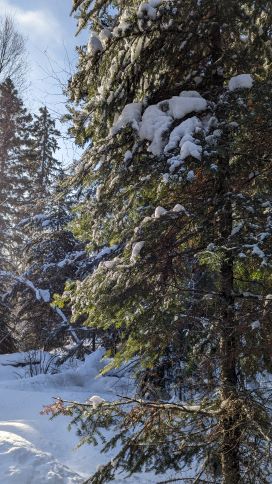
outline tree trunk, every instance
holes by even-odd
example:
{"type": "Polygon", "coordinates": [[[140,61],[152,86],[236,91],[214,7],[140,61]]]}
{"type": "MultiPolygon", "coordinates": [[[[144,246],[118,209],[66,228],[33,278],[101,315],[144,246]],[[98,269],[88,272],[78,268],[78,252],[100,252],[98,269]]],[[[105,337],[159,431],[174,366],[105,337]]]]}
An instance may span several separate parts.
{"type": "MultiPolygon", "coordinates": [[[[220,274],[220,291],[222,295],[220,313],[221,328],[220,337],[221,403],[229,402],[220,423],[222,434],[221,463],[223,484],[237,484],[241,482],[240,470],[239,443],[240,439],[239,416],[239,410],[234,403],[237,397],[237,330],[235,318],[233,288],[233,258],[229,251],[225,249],[220,274]]],[[[227,240],[231,234],[233,226],[233,221],[231,191],[231,171],[228,152],[219,159],[219,183],[217,192],[219,205],[219,236],[221,240],[221,245],[224,249],[227,240]]],[[[211,70],[211,83],[216,90],[222,90],[224,82],[222,59],[221,27],[222,23],[218,1],[213,4],[213,17],[214,21],[211,33],[212,57],[211,70]]],[[[227,140],[221,140],[223,146],[228,146],[227,140]]]]}
{"type": "Polygon", "coordinates": [[[240,438],[239,419],[239,408],[236,407],[235,400],[237,401],[237,375],[236,371],[237,365],[236,359],[237,351],[237,337],[234,316],[234,302],[232,294],[233,282],[233,265],[232,260],[228,259],[223,262],[221,270],[221,285],[224,295],[224,305],[222,317],[221,340],[220,344],[221,356],[221,399],[223,403],[227,401],[226,412],[221,419],[222,434],[222,442],[221,459],[223,479],[223,484],[238,484],[240,481],[239,456],[239,442],[240,438]]]}
{"type": "MultiPolygon", "coordinates": [[[[237,356],[238,342],[237,327],[235,317],[233,289],[233,258],[229,251],[226,249],[224,254],[220,272],[222,300],[221,315],[220,361],[221,371],[221,399],[226,409],[221,420],[222,437],[221,458],[223,484],[237,484],[241,481],[240,477],[239,454],[240,429],[239,424],[239,407],[237,399],[237,356]]],[[[228,157],[220,161],[219,186],[220,214],[219,227],[222,246],[224,246],[232,231],[233,224],[230,175],[230,169],[228,157]]]]}

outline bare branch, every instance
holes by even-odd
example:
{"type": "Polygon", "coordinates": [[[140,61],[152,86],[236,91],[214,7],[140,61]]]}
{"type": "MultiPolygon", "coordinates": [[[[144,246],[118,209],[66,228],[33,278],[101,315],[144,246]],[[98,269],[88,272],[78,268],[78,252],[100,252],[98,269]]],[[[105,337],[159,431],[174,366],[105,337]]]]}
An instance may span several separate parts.
{"type": "Polygon", "coordinates": [[[10,15],[0,17],[0,82],[3,82],[7,78],[11,78],[15,85],[20,88],[24,85],[25,79],[26,62],[25,41],[24,37],[17,31],[13,19],[10,15]]]}

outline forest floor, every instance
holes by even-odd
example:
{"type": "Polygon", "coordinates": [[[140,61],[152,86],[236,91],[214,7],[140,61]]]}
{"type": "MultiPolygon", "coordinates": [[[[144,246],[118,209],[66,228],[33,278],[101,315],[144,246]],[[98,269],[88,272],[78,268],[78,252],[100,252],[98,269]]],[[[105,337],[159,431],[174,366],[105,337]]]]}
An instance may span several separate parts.
{"type": "MultiPolygon", "coordinates": [[[[99,446],[93,447],[86,445],[76,449],[78,439],[75,428],[68,433],[67,427],[70,420],[66,417],[61,416],[52,420],[40,413],[44,406],[53,403],[53,397],[60,397],[64,399],[84,402],[93,395],[98,395],[107,400],[112,400],[121,390],[123,394],[127,392],[129,383],[128,379],[122,379],[111,377],[96,377],[102,366],[101,359],[104,350],[100,349],[86,358],[85,362],[75,361],[72,366],[67,365],[61,368],[61,372],[54,374],[41,374],[29,377],[29,366],[17,367],[9,365],[26,362],[27,355],[23,353],[8,355],[0,355],[0,389],[1,393],[0,406],[0,482],[4,484],[62,484],[83,483],[97,468],[115,455],[105,455],[100,453],[99,446]]],[[[114,483],[143,484],[158,482],[156,477],[149,474],[142,474],[131,478],[122,477],[114,483]]]]}

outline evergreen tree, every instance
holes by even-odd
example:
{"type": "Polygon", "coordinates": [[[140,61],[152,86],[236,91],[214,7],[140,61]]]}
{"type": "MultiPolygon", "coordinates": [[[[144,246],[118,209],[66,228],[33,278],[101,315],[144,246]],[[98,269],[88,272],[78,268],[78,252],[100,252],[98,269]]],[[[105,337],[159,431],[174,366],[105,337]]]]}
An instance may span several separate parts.
{"type": "Polygon", "coordinates": [[[9,297],[9,292],[11,287],[9,275],[9,266],[8,261],[1,258],[0,261],[0,354],[12,353],[12,352],[16,351],[16,344],[15,327],[14,322],[12,319],[12,314],[9,297]]]}
{"type": "Polygon", "coordinates": [[[68,325],[69,310],[60,311],[55,309],[53,298],[55,293],[62,293],[67,280],[72,279],[79,275],[80,269],[86,257],[83,244],[75,239],[67,225],[71,219],[70,204],[63,196],[60,201],[60,193],[54,193],[47,201],[47,205],[42,212],[24,221],[24,231],[28,236],[28,240],[24,247],[22,255],[22,261],[24,269],[14,288],[12,298],[13,313],[18,322],[20,329],[20,349],[25,350],[43,347],[48,350],[54,347],[59,347],[70,341],[70,335],[68,325]],[[31,284],[25,283],[30,280],[31,284]]]}
{"type": "Polygon", "coordinates": [[[95,271],[74,287],[69,286],[64,296],[72,302],[75,319],[84,314],[89,325],[106,331],[113,326],[121,331],[118,351],[108,368],[119,365],[135,356],[139,357],[139,375],[146,367],[144,386],[140,396],[118,402],[84,406],[73,404],[65,408],[58,401],[56,411],[76,414],[73,422],[79,425],[84,442],[95,443],[101,429],[115,426],[114,438],[104,446],[107,450],[121,444],[121,449],[114,459],[96,473],[88,482],[101,483],[110,481],[119,469],[130,474],[145,469],[163,473],[171,468],[182,482],[255,483],[268,483],[271,475],[271,408],[269,404],[269,382],[271,378],[271,330],[268,317],[271,298],[271,183],[269,179],[271,164],[271,28],[271,1],[203,0],[138,1],[80,0],[74,2],[81,28],[87,24],[93,32],[86,48],[80,49],[79,71],[70,82],[71,97],[78,105],[70,110],[74,120],[74,132],[80,144],[92,141],[83,158],[75,183],[88,188],[86,200],[79,207],[75,227],[76,234],[93,242],[93,249],[109,246],[108,260],[102,260],[95,271]]]}
{"type": "Polygon", "coordinates": [[[56,153],[59,148],[58,143],[58,139],[60,136],[60,132],[56,128],[55,121],[51,116],[46,106],[39,109],[39,115],[35,114],[31,132],[32,138],[32,162],[31,167],[34,189],[33,191],[35,200],[36,214],[39,207],[43,210],[46,205],[48,196],[52,193],[53,187],[61,173],[61,162],[55,157],[56,153]]]}
{"type": "Polygon", "coordinates": [[[56,312],[50,305],[54,293],[62,290],[67,277],[57,263],[64,259],[68,252],[72,251],[71,244],[75,249],[76,241],[65,228],[65,224],[70,220],[69,204],[61,201],[61,194],[57,200],[58,183],[63,175],[60,168],[61,162],[54,156],[58,149],[58,138],[61,134],[55,127],[55,122],[49,113],[47,107],[39,109],[39,115],[34,114],[34,119],[30,127],[30,143],[25,162],[31,184],[26,202],[29,209],[18,225],[22,238],[20,246],[20,259],[21,279],[16,280],[12,295],[13,315],[17,319],[23,347],[20,343],[20,349],[26,349],[46,346],[49,341],[53,331],[63,323],[63,317],[56,312]],[[25,282],[30,280],[31,284],[25,282]],[[38,289],[33,291],[33,287],[38,289]]]}
{"type": "Polygon", "coordinates": [[[27,163],[27,156],[29,148],[30,138],[30,128],[31,116],[27,111],[14,86],[12,80],[8,79],[0,85],[0,185],[0,222],[1,244],[1,253],[3,257],[12,256],[14,263],[16,248],[19,242],[15,228],[17,224],[25,214],[26,208],[26,203],[30,187],[30,181],[27,163]]]}
{"type": "Polygon", "coordinates": [[[21,240],[16,225],[23,215],[29,187],[29,181],[26,158],[29,144],[29,130],[31,118],[24,106],[12,81],[8,79],[0,85],[0,241],[1,245],[0,254],[0,276],[1,282],[0,305],[0,352],[5,353],[15,351],[15,327],[10,306],[9,295],[11,288],[10,274],[17,269],[18,261],[18,245],[21,240]]]}

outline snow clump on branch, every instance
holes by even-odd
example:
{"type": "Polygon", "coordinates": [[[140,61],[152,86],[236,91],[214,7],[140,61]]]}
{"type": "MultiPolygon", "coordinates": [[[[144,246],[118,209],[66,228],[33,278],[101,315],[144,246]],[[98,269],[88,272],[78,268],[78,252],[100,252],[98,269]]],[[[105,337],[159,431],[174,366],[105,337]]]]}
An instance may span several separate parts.
{"type": "Polygon", "coordinates": [[[145,241],[138,241],[140,242],[136,242],[133,246],[131,258],[131,262],[135,262],[145,244],[145,241]]]}
{"type": "Polygon", "coordinates": [[[253,79],[251,75],[249,74],[240,74],[242,75],[238,75],[231,78],[229,82],[228,87],[230,91],[234,91],[238,89],[251,89],[253,85],[253,79]]]}
{"type": "Polygon", "coordinates": [[[207,108],[207,102],[197,91],[182,91],[179,96],[174,96],[169,99],[147,107],[142,116],[142,103],[133,103],[126,105],[111,130],[111,134],[115,135],[123,128],[130,124],[139,134],[140,139],[150,141],[148,149],[154,156],[159,156],[164,152],[166,154],[173,149],[179,144],[180,150],[181,160],[186,159],[189,155],[201,161],[202,148],[199,145],[199,141],[193,138],[193,134],[202,128],[202,122],[195,116],[187,119],[171,131],[171,127],[174,121],[181,119],[191,113],[204,112],[207,108]],[[168,141],[165,138],[170,130],[168,141]]]}

